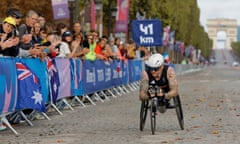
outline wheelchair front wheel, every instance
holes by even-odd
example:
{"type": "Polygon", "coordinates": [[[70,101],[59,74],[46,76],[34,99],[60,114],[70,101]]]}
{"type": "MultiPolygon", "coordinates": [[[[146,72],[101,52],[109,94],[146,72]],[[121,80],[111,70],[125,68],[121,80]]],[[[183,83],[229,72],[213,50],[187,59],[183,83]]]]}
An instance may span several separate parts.
{"type": "Polygon", "coordinates": [[[151,108],[150,113],[151,127],[152,132],[153,136],[155,134],[156,126],[156,119],[157,105],[155,105],[155,103],[152,99],[151,104],[151,106],[150,110],[151,108]]]}

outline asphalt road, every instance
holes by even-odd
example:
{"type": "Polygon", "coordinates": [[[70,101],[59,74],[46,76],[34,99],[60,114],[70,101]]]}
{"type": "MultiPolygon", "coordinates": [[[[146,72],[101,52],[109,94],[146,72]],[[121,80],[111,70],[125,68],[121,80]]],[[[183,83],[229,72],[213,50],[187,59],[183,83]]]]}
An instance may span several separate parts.
{"type": "Polygon", "coordinates": [[[64,110],[62,116],[53,112],[49,113],[50,120],[37,120],[33,121],[34,126],[30,127],[23,123],[13,127],[21,134],[17,137],[9,130],[0,132],[0,143],[3,144],[88,144],[204,144],[240,144],[240,104],[240,91],[239,87],[240,83],[240,68],[236,67],[231,67],[231,56],[227,51],[223,51],[230,61],[225,65],[223,62],[222,51],[216,51],[216,57],[218,61],[217,65],[207,67],[201,71],[178,76],[179,86],[179,92],[181,97],[185,124],[185,129],[181,130],[178,124],[177,118],[175,110],[169,110],[163,114],[158,113],[156,135],[151,135],[150,119],[148,115],[144,131],[139,131],[139,120],[140,102],[138,99],[138,91],[133,91],[122,96],[117,96],[117,98],[110,97],[110,101],[101,102],[99,101],[95,105],[88,105],[84,108],[80,106],[76,106],[73,111],[69,110],[64,110]]]}

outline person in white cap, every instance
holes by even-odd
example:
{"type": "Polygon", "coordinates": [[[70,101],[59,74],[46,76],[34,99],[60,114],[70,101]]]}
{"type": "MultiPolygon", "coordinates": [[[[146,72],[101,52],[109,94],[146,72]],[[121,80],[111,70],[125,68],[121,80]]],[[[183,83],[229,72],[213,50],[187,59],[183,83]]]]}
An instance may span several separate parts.
{"type": "Polygon", "coordinates": [[[146,68],[143,72],[142,78],[140,84],[140,89],[139,96],[140,100],[145,100],[149,99],[149,93],[148,95],[149,85],[151,85],[153,83],[159,87],[160,89],[159,93],[156,95],[160,97],[164,95],[167,103],[166,104],[167,108],[168,106],[171,107],[169,100],[173,97],[178,95],[178,84],[175,71],[173,68],[167,65],[164,65],[164,59],[162,55],[158,53],[150,56],[148,60],[146,60],[145,65],[146,63],[146,68]]]}

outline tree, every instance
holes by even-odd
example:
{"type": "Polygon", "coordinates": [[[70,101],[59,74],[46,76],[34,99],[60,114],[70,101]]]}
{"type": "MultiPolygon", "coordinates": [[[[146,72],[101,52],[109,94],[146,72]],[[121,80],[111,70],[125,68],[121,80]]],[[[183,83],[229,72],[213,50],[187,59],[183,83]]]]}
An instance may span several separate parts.
{"type": "Polygon", "coordinates": [[[31,2],[26,0],[14,0],[14,2],[11,0],[1,0],[1,1],[0,5],[2,13],[0,13],[0,17],[3,18],[6,16],[6,12],[8,8],[14,7],[20,9],[21,12],[25,15],[29,10],[33,10],[39,13],[41,13],[45,15],[47,21],[50,22],[54,22],[53,19],[53,14],[52,9],[51,0],[45,0],[41,1],[37,0],[31,0],[31,2]]]}

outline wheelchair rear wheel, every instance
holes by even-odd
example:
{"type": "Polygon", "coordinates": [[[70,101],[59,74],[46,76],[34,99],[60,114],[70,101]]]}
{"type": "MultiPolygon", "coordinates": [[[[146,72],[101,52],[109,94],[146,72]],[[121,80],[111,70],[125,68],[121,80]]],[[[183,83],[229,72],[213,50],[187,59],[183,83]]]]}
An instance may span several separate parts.
{"type": "Polygon", "coordinates": [[[181,103],[180,96],[179,95],[173,98],[176,110],[176,112],[178,120],[181,130],[184,130],[184,120],[182,108],[181,103]]]}
{"type": "Polygon", "coordinates": [[[140,131],[143,131],[145,125],[148,109],[148,105],[149,101],[147,100],[143,100],[141,104],[140,115],[140,131]]]}

